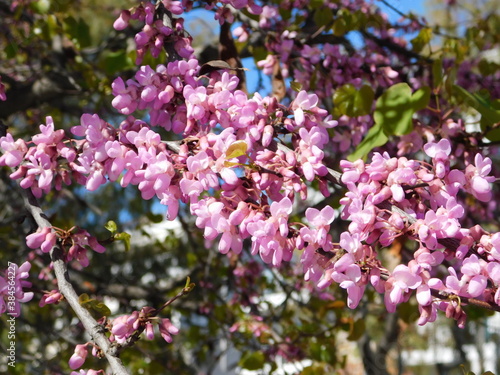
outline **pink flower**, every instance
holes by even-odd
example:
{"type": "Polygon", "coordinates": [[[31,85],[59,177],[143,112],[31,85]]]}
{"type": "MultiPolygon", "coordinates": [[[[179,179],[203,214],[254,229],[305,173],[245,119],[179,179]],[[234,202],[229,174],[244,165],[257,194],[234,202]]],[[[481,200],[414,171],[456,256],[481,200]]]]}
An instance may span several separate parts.
{"type": "Polygon", "coordinates": [[[335,212],[333,208],[329,206],[326,206],[320,211],[314,208],[308,208],[305,213],[305,215],[309,223],[317,228],[317,234],[315,240],[318,244],[324,245],[327,239],[327,234],[330,228],[330,223],[334,220],[335,216],[335,212]]]}
{"type": "Polygon", "coordinates": [[[288,197],[284,197],[280,202],[272,202],[270,209],[272,220],[276,222],[279,228],[280,234],[285,238],[288,234],[288,217],[292,211],[292,202],[288,197]]]}
{"type": "Polygon", "coordinates": [[[449,166],[449,156],[451,152],[451,145],[448,139],[442,139],[437,143],[430,142],[424,145],[424,150],[426,154],[432,158],[435,167],[436,173],[437,178],[443,178],[445,175],[449,166]]]}
{"type": "Polygon", "coordinates": [[[471,164],[466,167],[465,177],[467,181],[466,189],[478,199],[483,202],[488,202],[492,197],[490,183],[494,182],[495,178],[494,176],[488,176],[491,170],[491,159],[487,157],[485,158],[480,154],[476,154],[475,159],[475,166],[471,164]]]}
{"type": "Polygon", "coordinates": [[[104,370],[92,370],[94,369],[84,370],[82,369],[77,372],[73,371],[72,371],[70,375],[105,375],[105,374],[104,370]]]}
{"type": "Polygon", "coordinates": [[[464,274],[465,281],[468,279],[467,293],[472,297],[476,297],[482,295],[487,285],[487,277],[482,274],[483,261],[482,261],[474,254],[464,260],[460,271],[464,274]]]}
{"type": "Polygon", "coordinates": [[[122,12],[120,14],[119,18],[114,21],[113,26],[116,30],[121,30],[125,29],[128,25],[129,20],[131,15],[129,10],[122,10],[122,12]]]}
{"type": "Polygon", "coordinates": [[[387,179],[387,183],[390,187],[392,194],[393,199],[397,202],[402,202],[405,198],[405,194],[403,189],[401,185],[413,185],[417,182],[417,177],[414,170],[408,167],[403,167],[395,170],[390,173],[387,179]]]}
{"type": "Polygon", "coordinates": [[[112,322],[112,326],[111,331],[114,340],[118,343],[124,343],[128,337],[132,335],[139,326],[139,319],[138,321],[139,313],[135,311],[130,315],[124,315],[114,319],[112,322]]]}
{"type": "Polygon", "coordinates": [[[313,94],[309,94],[303,90],[298,93],[296,98],[293,102],[291,107],[294,112],[295,122],[300,126],[304,124],[305,120],[305,112],[303,111],[308,111],[316,107],[318,103],[318,99],[317,95],[313,94]]]}
{"type": "Polygon", "coordinates": [[[47,125],[40,124],[40,133],[35,135],[32,139],[34,144],[39,145],[45,144],[48,145],[54,145],[58,143],[63,139],[64,135],[64,130],[60,129],[55,132],[53,120],[51,116],[47,116],[46,121],[47,125]]]}
{"type": "Polygon", "coordinates": [[[215,162],[208,155],[205,151],[202,151],[197,154],[193,156],[188,156],[186,163],[188,170],[198,179],[205,190],[212,188],[218,188],[219,186],[218,178],[214,171],[211,170],[211,166],[215,162]]]}
{"type": "Polygon", "coordinates": [[[26,243],[29,248],[34,249],[40,248],[42,244],[46,239],[47,235],[51,232],[51,228],[47,227],[43,228],[39,228],[36,232],[31,234],[26,237],[26,243]]]}
{"type": "Polygon", "coordinates": [[[220,238],[218,249],[222,254],[227,254],[231,248],[235,254],[239,254],[242,250],[243,241],[239,233],[237,233],[236,229],[225,217],[219,213],[212,217],[211,223],[212,225],[218,233],[222,233],[221,240],[220,238]]]}
{"type": "Polygon", "coordinates": [[[4,137],[0,137],[0,147],[4,153],[0,158],[0,165],[6,165],[12,168],[18,166],[22,162],[25,155],[28,150],[26,143],[21,139],[17,139],[15,142],[10,132],[4,137]]]}
{"type": "Polygon", "coordinates": [[[76,345],[74,353],[71,357],[69,361],[69,367],[74,370],[77,369],[83,365],[85,361],[88,354],[88,350],[86,348],[87,344],[83,345],[76,345]]]}
{"type": "Polygon", "coordinates": [[[422,281],[421,277],[412,273],[409,267],[401,264],[396,266],[386,284],[385,300],[385,304],[389,312],[394,312],[397,304],[405,301],[405,294],[411,289],[415,289],[421,285],[422,281]]]}
{"type": "Polygon", "coordinates": [[[160,322],[159,327],[160,333],[162,337],[167,343],[171,343],[172,339],[171,335],[176,335],[179,333],[179,329],[174,326],[169,319],[165,318],[166,319],[161,319],[161,324],[160,322]]]}
{"type": "Polygon", "coordinates": [[[55,304],[59,303],[63,298],[62,294],[57,290],[52,290],[51,292],[45,293],[39,303],[39,306],[42,307],[48,304],[56,303],[55,304]]]}
{"type": "Polygon", "coordinates": [[[198,120],[202,119],[205,115],[207,102],[207,96],[205,87],[201,86],[194,88],[188,85],[184,87],[183,94],[186,100],[187,108],[187,114],[188,118],[192,118],[198,120]]]}
{"type": "Polygon", "coordinates": [[[340,287],[346,289],[348,293],[348,298],[347,303],[349,308],[353,309],[357,307],[364,293],[365,286],[358,284],[361,280],[361,271],[358,265],[353,263],[354,259],[351,254],[345,254],[340,260],[335,263],[333,272],[331,277],[335,282],[339,283],[340,287]],[[347,267],[347,263],[351,263],[347,267]]]}
{"type": "Polygon", "coordinates": [[[182,3],[181,1],[167,0],[162,0],[163,5],[164,3],[165,8],[169,10],[171,12],[176,15],[180,15],[182,14],[184,10],[183,9],[182,3]]]}

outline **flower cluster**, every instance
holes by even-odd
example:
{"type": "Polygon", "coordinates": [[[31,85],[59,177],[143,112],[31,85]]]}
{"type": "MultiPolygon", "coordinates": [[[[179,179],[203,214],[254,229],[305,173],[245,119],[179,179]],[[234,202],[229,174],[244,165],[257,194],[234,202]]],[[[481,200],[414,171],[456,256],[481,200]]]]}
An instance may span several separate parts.
{"type": "Polygon", "coordinates": [[[323,285],[335,281],[348,291],[350,307],[357,305],[364,286],[370,281],[377,290],[384,292],[386,305],[389,311],[394,311],[397,304],[408,300],[414,289],[421,309],[421,324],[434,320],[436,308],[445,311],[447,316],[454,317],[460,325],[464,325],[465,315],[457,300],[443,301],[433,301],[431,294],[432,290],[467,298],[485,298],[488,303],[498,304],[500,268],[496,254],[495,240],[498,234],[490,235],[477,227],[469,229],[462,228],[460,221],[465,212],[458,192],[467,192],[480,201],[487,201],[491,196],[491,183],[494,178],[488,175],[491,169],[491,160],[478,154],[474,157],[474,164],[468,164],[464,170],[450,168],[451,145],[446,138],[436,142],[428,142],[423,149],[432,160],[432,169],[424,163],[404,158],[391,158],[387,153],[381,154],[375,153],[369,165],[361,161],[340,163],[344,172],[342,178],[349,190],[341,202],[345,205],[341,216],[350,221],[349,230],[341,235],[340,247],[344,253],[324,274],[330,278],[322,281],[323,285]],[[388,246],[399,236],[411,237],[420,243],[420,248],[408,265],[400,264],[390,272],[377,261],[373,243],[388,246]],[[446,260],[454,260],[453,267],[448,267],[449,276],[443,281],[435,277],[436,270],[446,260]],[[445,242],[452,238],[459,241],[459,245],[451,248],[445,242]],[[384,208],[386,203],[399,207],[401,211],[390,211],[384,208]]]}
{"type": "MultiPolygon", "coordinates": [[[[88,248],[101,254],[105,251],[105,247],[100,244],[97,239],[89,234],[86,230],[73,228],[67,231],[56,228],[45,227],[37,230],[37,231],[27,236],[26,241],[28,247],[32,249],[40,249],[43,253],[49,253],[59,240],[61,247],[68,250],[65,254],[65,261],[70,262],[76,260],[79,267],[85,268],[90,264],[87,255],[88,248]]],[[[57,296],[45,296],[45,303],[53,303],[46,300],[57,302],[57,296]]]]}
{"type": "Polygon", "coordinates": [[[124,344],[131,336],[137,332],[144,332],[146,339],[151,340],[154,338],[154,325],[157,325],[161,337],[168,343],[172,343],[172,335],[178,334],[179,330],[171,322],[168,318],[159,318],[155,317],[150,314],[156,310],[147,306],[138,311],[134,311],[131,315],[124,315],[113,319],[110,323],[111,326],[110,331],[111,332],[110,341],[120,344],[124,344]]]}
{"type": "MultiPolygon", "coordinates": [[[[167,343],[172,343],[172,335],[178,334],[179,330],[173,325],[169,319],[165,318],[158,318],[154,316],[156,311],[153,307],[145,307],[138,311],[134,311],[133,314],[120,316],[106,322],[106,329],[111,332],[109,340],[118,344],[125,345],[131,340],[133,335],[138,335],[144,332],[145,338],[149,340],[154,339],[154,326],[156,325],[161,336],[167,343]]],[[[88,355],[88,351],[87,347],[90,343],[76,345],[75,350],[69,361],[70,368],[74,370],[80,368],[85,362],[88,355]]],[[[92,355],[96,357],[100,354],[97,346],[92,345],[92,355]]],[[[94,373],[99,375],[99,372],[94,373]]]]}
{"type": "MultiPolygon", "coordinates": [[[[135,35],[135,40],[137,52],[136,64],[141,63],[148,50],[154,58],[158,57],[166,44],[172,45],[176,53],[183,58],[190,58],[194,51],[191,46],[190,38],[184,30],[182,18],[176,19],[172,17],[167,17],[164,21],[163,17],[158,17],[155,13],[157,8],[153,3],[147,2],[139,5],[129,10],[123,10],[118,18],[113,25],[116,30],[122,30],[126,28],[131,20],[138,20],[144,22],[144,26],[141,31],[135,35]]],[[[174,14],[182,14],[182,9],[179,1],[163,1],[167,4],[166,9],[174,14]]]]}

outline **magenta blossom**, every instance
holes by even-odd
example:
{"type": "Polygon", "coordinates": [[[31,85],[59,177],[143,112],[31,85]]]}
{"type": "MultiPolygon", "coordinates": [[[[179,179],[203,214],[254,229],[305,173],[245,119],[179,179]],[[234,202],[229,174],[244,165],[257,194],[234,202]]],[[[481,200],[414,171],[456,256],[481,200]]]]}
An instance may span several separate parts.
{"type": "Polygon", "coordinates": [[[389,312],[394,312],[396,309],[396,305],[405,301],[408,293],[410,289],[415,289],[421,285],[423,279],[418,275],[412,273],[409,267],[399,264],[401,265],[396,266],[386,284],[385,300],[385,304],[389,312]]]}

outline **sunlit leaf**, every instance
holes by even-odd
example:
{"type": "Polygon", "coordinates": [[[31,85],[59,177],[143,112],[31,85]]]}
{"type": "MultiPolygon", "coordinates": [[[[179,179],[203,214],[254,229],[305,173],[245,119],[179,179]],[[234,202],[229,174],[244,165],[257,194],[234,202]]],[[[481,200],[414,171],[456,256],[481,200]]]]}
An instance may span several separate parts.
{"type": "Polygon", "coordinates": [[[432,29],[430,28],[422,28],[417,36],[411,40],[412,46],[413,51],[418,52],[422,51],[423,48],[431,41],[432,37],[432,29]]]}
{"type": "Polygon", "coordinates": [[[399,83],[388,88],[381,97],[377,101],[374,116],[375,123],[381,125],[386,135],[402,135],[409,134],[413,129],[413,125],[412,118],[415,111],[425,108],[428,104],[430,97],[430,91],[429,87],[423,87],[416,91],[412,96],[411,89],[407,83],[399,83]]]}
{"type": "Polygon", "coordinates": [[[443,78],[443,70],[442,57],[438,59],[434,60],[432,67],[433,83],[434,88],[436,88],[440,86],[442,82],[443,78]]]}
{"type": "Polygon", "coordinates": [[[226,153],[226,160],[232,159],[246,154],[248,146],[246,142],[242,140],[238,140],[233,143],[227,148],[226,153]]]}
{"type": "Polygon", "coordinates": [[[108,316],[112,314],[109,308],[102,302],[90,298],[88,294],[84,293],[79,296],[79,304],[88,310],[96,317],[108,316]]]}
{"type": "Polygon", "coordinates": [[[110,220],[105,224],[105,228],[112,233],[116,233],[117,231],[117,225],[114,221],[110,220]]]}
{"type": "Polygon", "coordinates": [[[302,85],[301,83],[296,81],[292,81],[290,84],[291,89],[297,92],[301,91],[303,86],[302,85]]]}
{"type": "Polygon", "coordinates": [[[125,248],[126,251],[129,251],[131,246],[131,241],[130,243],[131,237],[130,233],[122,232],[120,233],[118,233],[114,235],[115,240],[123,241],[125,248]]]}
{"type": "Polygon", "coordinates": [[[375,125],[370,129],[365,137],[352,154],[348,156],[348,160],[353,161],[366,157],[370,151],[376,147],[379,147],[385,144],[388,140],[387,136],[380,125],[375,125]]]}

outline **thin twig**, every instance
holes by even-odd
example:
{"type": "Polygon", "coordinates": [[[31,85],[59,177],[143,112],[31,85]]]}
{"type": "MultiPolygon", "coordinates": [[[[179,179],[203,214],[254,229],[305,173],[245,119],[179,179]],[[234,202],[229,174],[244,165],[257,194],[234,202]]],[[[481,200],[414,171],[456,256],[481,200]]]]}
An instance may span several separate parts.
{"type": "Polygon", "coordinates": [[[431,294],[435,297],[444,300],[449,300],[454,298],[459,297],[461,302],[469,305],[473,305],[482,308],[494,311],[500,312],[500,306],[489,303],[485,301],[479,300],[478,299],[459,296],[453,293],[431,289],[431,294]]]}

